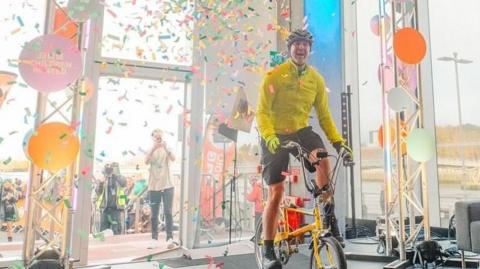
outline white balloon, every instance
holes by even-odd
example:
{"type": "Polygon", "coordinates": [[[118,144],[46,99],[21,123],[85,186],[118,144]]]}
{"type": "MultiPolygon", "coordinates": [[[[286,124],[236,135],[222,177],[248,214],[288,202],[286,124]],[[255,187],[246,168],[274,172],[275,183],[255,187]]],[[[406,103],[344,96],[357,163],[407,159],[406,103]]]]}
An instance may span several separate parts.
{"type": "Polygon", "coordinates": [[[435,152],[435,142],[433,136],[428,132],[425,129],[419,128],[417,129],[413,129],[410,133],[407,138],[407,152],[410,157],[415,160],[419,162],[423,162],[427,161],[431,159],[435,152]]]}
{"type": "Polygon", "coordinates": [[[401,111],[406,109],[411,105],[412,101],[411,97],[407,94],[407,90],[402,87],[396,87],[389,90],[387,96],[387,101],[390,108],[396,112],[401,112],[401,111]]]}

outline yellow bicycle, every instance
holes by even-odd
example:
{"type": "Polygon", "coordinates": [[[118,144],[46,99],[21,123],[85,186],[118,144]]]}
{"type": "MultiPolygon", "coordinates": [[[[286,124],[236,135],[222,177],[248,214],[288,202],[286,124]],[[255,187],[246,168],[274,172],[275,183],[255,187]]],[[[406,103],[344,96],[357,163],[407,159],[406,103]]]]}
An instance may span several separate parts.
{"type": "MultiPolygon", "coordinates": [[[[314,205],[313,210],[306,210],[295,208],[282,204],[280,214],[277,231],[274,240],[274,246],[276,254],[283,265],[286,265],[292,255],[299,252],[299,246],[303,243],[305,234],[310,234],[311,238],[309,249],[311,249],[310,260],[310,268],[321,269],[327,268],[346,269],[347,267],[346,259],[341,244],[333,237],[328,228],[323,228],[322,207],[322,200],[327,199],[333,199],[333,197],[325,198],[325,194],[316,184],[314,179],[307,180],[303,160],[308,160],[308,154],[299,144],[293,141],[287,141],[282,147],[289,149],[297,149],[298,155],[295,157],[301,162],[304,181],[307,189],[314,197],[314,205]],[[296,229],[290,228],[288,217],[290,212],[299,213],[304,215],[313,216],[314,222],[296,229]]],[[[262,219],[261,217],[256,225],[256,231],[254,239],[255,256],[258,268],[262,268],[263,260],[263,252],[262,219]]],[[[342,148],[336,160],[332,173],[330,173],[330,182],[333,193],[335,182],[339,169],[344,160],[346,150],[342,148]]],[[[332,156],[324,152],[319,152],[318,160],[332,156]]]]}

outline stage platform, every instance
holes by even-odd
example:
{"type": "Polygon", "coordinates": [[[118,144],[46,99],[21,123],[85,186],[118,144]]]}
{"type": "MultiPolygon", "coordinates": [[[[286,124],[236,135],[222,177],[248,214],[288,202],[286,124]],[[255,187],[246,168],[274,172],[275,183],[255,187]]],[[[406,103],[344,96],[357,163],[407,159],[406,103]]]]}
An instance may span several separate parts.
{"type": "MultiPolygon", "coordinates": [[[[174,268],[203,269],[211,268],[212,269],[218,268],[231,269],[243,269],[248,268],[253,269],[257,268],[254,258],[253,249],[253,244],[249,241],[243,241],[224,246],[189,250],[178,249],[169,253],[162,253],[149,257],[152,261],[142,262],[103,264],[108,266],[103,268],[122,269],[144,269],[161,268],[165,269],[174,268]]],[[[309,264],[309,251],[305,245],[301,250],[299,254],[293,256],[285,268],[308,268],[309,264]]],[[[382,262],[348,261],[349,268],[362,269],[369,269],[381,268],[388,263],[382,262]]],[[[347,243],[346,251],[350,251],[350,248],[354,249],[358,246],[347,243]]],[[[90,267],[81,267],[85,269],[90,267]]]]}
{"type": "MultiPolygon", "coordinates": [[[[180,247],[168,251],[164,245],[156,249],[147,249],[150,234],[133,234],[119,236],[107,237],[104,242],[93,238],[89,250],[89,265],[75,268],[134,269],[163,269],[176,268],[199,269],[213,269],[217,268],[232,269],[256,269],[253,251],[253,243],[248,240],[233,243],[229,245],[187,250],[180,247]]],[[[390,262],[388,258],[377,254],[377,246],[376,241],[369,239],[347,240],[345,251],[348,257],[357,256],[354,260],[347,260],[348,268],[357,269],[381,269],[390,262]],[[381,257],[377,261],[356,259],[363,255],[368,255],[381,257]]],[[[302,246],[299,254],[293,256],[285,268],[308,268],[310,253],[306,246],[302,246]]],[[[21,257],[21,243],[0,243],[0,249],[3,256],[10,260],[21,257]]],[[[457,268],[444,266],[443,268],[457,268]]],[[[163,238],[159,241],[164,242],[163,238]]]]}
{"type": "MultiPolygon", "coordinates": [[[[163,253],[149,257],[151,260],[147,262],[143,261],[122,264],[118,263],[108,265],[103,268],[122,269],[148,269],[157,268],[168,269],[172,268],[195,269],[213,269],[217,268],[230,269],[253,269],[257,268],[254,258],[253,249],[253,244],[249,241],[243,241],[224,246],[189,250],[180,249],[167,253],[163,253]]],[[[376,241],[369,239],[357,239],[346,241],[345,254],[365,255],[378,256],[380,261],[347,260],[348,268],[355,269],[382,269],[386,265],[390,263],[391,258],[385,257],[377,254],[377,246],[376,241]]],[[[302,247],[300,253],[292,257],[285,269],[308,268],[309,264],[309,252],[306,247],[302,247]]],[[[440,268],[448,269],[459,268],[444,266],[440,268]]],[[[419,268],[419,264],[416,267],[412,266],[408,268],[419,268]]]]}

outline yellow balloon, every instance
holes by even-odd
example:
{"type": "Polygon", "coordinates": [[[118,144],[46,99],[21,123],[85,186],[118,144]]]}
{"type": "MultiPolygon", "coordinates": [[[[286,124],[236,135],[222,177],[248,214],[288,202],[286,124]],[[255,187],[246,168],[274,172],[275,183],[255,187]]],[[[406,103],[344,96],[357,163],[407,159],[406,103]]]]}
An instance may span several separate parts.
{"type": "Polygon", "coordinates": [[[43,124],[37,128],[36,132],[32,135],[28,144],[28,153],[33,163],[40,168],[55,172],[70,165],[76,158],[79,151],[79,147],[80,143],[78,137],[75,132],[74,128],[64,123],[58,122],[51,122],[43,124]]]}

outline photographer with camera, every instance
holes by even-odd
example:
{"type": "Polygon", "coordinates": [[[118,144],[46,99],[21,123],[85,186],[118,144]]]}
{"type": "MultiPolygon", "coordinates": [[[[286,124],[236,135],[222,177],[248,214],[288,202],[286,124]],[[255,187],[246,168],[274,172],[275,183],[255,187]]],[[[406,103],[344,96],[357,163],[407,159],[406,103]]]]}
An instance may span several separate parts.
{"type": "Polygon", "coordinates": [[[158,241],[158,223],[160,203],[163,202],[163,210],[165,221],[165,226],[167,245],[167,249],[172,249],[176,245],[173,240],[173,220],[172,211],[174,192],[174,186],[171,180],[170,169],[170,162],[174,162],[175,158],[174,154],[168,149],[163,137],[163,131],[159,129],[156,129],[152,131],[151,135],[153,142],[152,148],[146,156],[145,163],[149,165],[148,195],[151,209],[152,241],[148,249],[156,248],[159,246],[158,241]]]}
{"type": "Polygon", "coordinates": [[[103,173],[105,177],[99,183],[96,188],[97,197],[96,206],[101,213],[100,231],[107,229],[111,229],[115,235],[120,234],[121,232],[121,213],[124,209],[126,204],[126,198],[125,191],[126,181],[124,177],[120,175],[119,165],[115,162],[105,165],[103,173]]]}

